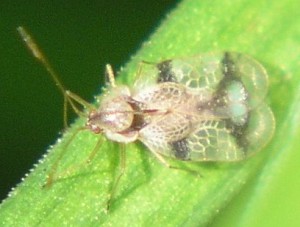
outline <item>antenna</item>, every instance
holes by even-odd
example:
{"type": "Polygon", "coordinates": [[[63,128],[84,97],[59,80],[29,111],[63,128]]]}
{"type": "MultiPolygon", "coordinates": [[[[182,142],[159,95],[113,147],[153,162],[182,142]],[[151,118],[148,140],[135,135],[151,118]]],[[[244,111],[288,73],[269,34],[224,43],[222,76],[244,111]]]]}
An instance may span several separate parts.
{"type": "Polygon", "coordinates": [[[85,114],[77,108],[74,102],[75,101],[81,105],[85,107],[90,109],[94,109],[94,107],[90,104],[81,98],[77,95],[66,89],[65,87],[59,78],[58,74],[56,72],[49,62],[48,60],[39,47],[27,30],[24,27],[20,26],[17,29],[18,32],[28,48],[31,52],[34,57],[44,66],[53,80],[55,84],[62,94],[64,98],[64,123],[65,129],[67,126],[67,103],[69,103],[72,108],[75,112],[76,113],[81,116],[86,116],[86,114],[85,114]]]}
{"type": "Polygon", "coordinates": [[[54,80],[55,84],[64,96],[65,96],[65,92],[66,90],[63,84],[60,80],[58,75],[50,64],[49,62],[41,50],[33,39],[26,30],[25,28],[20,26],[20,27],[17,28],[17,30],[28,48],[32,53],[34,57],[44,65],[46,69],[49,73],[53,80],[54,80]]]}

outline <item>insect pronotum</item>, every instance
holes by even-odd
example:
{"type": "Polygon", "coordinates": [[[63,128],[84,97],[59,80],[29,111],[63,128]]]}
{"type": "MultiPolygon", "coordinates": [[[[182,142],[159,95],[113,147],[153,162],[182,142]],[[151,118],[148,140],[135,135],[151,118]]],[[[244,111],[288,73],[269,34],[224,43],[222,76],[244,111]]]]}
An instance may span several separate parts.
{"type": "MultiPolygon", "coordinates": [[[[55,72],[36,44],[23,27],[17,28],[21,36],[33,54],[46,68],[64,97],[64,121],[66,126],[67,102],[79,114],[83,113],[74,104],[78,103],[89,109],[85,128],[97,134],[104,134],[107,139],[124,144],[139,140],[164,164],[170,167],[165,157],[188,161],[205,161],[228,162],[244,160],[258,151],[271,139],[275,125],[273,114],[265,102],[268,86],[268,77],[265,69],[257,61],[246,55],[233,52],[227,52],[204,54],[192,57],[165,60],[155,64],[143,62],[133,86],[116,85],[111,65],[106,65],[106,74],[109,80],[109,84],[106,91],[100,98],[98,107],[88,103],[73,93],[65,89],[55,72]]],[[[108,205],[124,171],[125,159],[122,153],[122,170],[114,185],[108,205]]],[[[48,184],[52,183],[58,160],[54,165],[48,177],[48,184]]]]}

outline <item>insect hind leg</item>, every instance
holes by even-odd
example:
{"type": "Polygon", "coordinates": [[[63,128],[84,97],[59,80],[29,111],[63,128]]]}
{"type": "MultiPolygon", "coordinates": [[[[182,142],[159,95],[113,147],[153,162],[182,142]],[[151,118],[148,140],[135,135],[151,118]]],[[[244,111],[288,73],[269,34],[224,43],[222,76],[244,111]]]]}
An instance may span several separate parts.
{"type": "Polygon", "coordinates": [[[152,151],[152,152],[159,161],[166,167],[170,169],[185,171],[202,178],[203,176],[197,171],[190,169],[184,168],[177,166],[172,165],[166,161],[166,160],[163,156],[156,152],[152,151]]]}

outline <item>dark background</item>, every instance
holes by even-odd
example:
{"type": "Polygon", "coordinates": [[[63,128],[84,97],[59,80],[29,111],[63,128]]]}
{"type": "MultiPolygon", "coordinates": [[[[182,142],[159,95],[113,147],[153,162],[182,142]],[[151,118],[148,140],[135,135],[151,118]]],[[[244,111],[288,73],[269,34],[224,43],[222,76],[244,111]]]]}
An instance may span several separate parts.
{"type": "Polygon", "coordinates": [[[16,27],[20,25],[25,26],[31,32],[50,60],[52,64],[59,73],[65,85],[71,90],[87,100],[93,100],[93,95],[100,91],[100,85],[103,80],[104,64],[111,63],[116,70],[121,67],[139,47],[142,43],[154,30],[167,12],[175,6],[177,1],[173,0],[155,1],[144,0],[126,1],[52,1],[48,0],[32,3],[25,1],[1,1],[0,6],[0,98],[0,187],[0,201],[5,198],[10,189],[15,186],[28,171],[42,156],[50,145],[54,143],[63,127],[63,118],[62,111],[63,105],[61,95],[58,91],[43,67],[31,56],[16,32],[16,27]]]}

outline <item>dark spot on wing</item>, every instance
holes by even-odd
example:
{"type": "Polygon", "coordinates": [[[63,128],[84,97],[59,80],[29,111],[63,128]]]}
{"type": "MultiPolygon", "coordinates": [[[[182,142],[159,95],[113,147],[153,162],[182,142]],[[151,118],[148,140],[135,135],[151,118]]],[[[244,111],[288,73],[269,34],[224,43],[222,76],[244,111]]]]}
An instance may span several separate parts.
{"type": "MultiPolygon", "coordinates": [[[[231,134],[235,139],[237,144],[242,150],[246,151],[249,143],[246,138],[246,131],[248,127],[248,121],[251,116],[251,112],[249,112],[243,116],[246,120],[242,123],[238,123],[234,121],[231,117],[230,112],[228,101],[228,88],[232,83],[237,82],[243,84],[238,71],[235,60],[234,61],[230,53],[225,52],[223,58],[221,62],[223,77],[218,86],[214,94],[212,99],[208,101],[203,103],[199,103],[197,107],[198,111],[203,112],[207,111],[211,112],[214,116],[218,117],[225,122],[225,126],[231,134]]],[[[247,100],[243,101],[247,104],[247,100]]]]}
{"type": "Polygon", "coordinates": [[[249,144],[248,140],[245,138],[246,130],[248,127],[248,119],[245,124],[241,125],[238,125],[234,123],[231,119],[226,119],[225,122],[225,127],[230,131],[231,135],[235,138],[238,145],[244,151],[246,151],[249,144]]]}
{"type": "MultiPolygon", "coordinates": [[[[222,61],[222,71],[224,75],[223,79],[221,80],[214,96],[214,101],[212,101],[218,105],[218,107],[224,107],[229,104],[226,103],[227,89],[228,85],[229,85],[235,81],[237,81],[243,84],[238,74],[236,63],[232,58],[231,54],[229,52],[225,52],[222,61]]],[[[235,139],[240,148],[241,148],[245,151],[247,150],[248,142],[246,138],[245,137],[246,130],[248,126],[248,122],[250,113],[248,113],[246,117],[247,118],[244,124],[243,125],[239,125],[234,122],[231,118],[224,119],[227,128],[235,139]]]]}
{"type": "Polygon", "coordinates": [[[227,100],[227,91],[228,85],[229,85],[235,81],[241,82],[242,83],[240,79],[237,75],[237,71],[236,65],[231,56],[229,52],[225,52],[223,56],[223,58],[221,62],[222,72],[224,76],[223,77],[219,83],[217,88],[213,96],[212,100],[208,101],[209,102],[199,104],[199,110],[206,110],[217,111],[219,107],[220,108],[224,108],[228,105],[227,100]]]}
{"type": "Polygon", "coordinates": [[[225,52],[222,61],[222,71],[225,76],[225,77],[227,80],[231,80],[236,79],[236,65],[234,61],[233,61],[231,56],[229,52],[225,52]]]}
{"type": "Polygon", "coordinates": [[[172,72],[172,63],[171,65],[172,60],[166,60],[168,61],[164,61],[156,65],[159,71],[159,74],[157,80],[158,83],[169,82],[177,82],[176,78],[174,74],[174,72],[172,72]]]}
{"type": "Polygon", "coordinates": [[[173,142],[170,143],[171,148],[174,153],[174,154],[177,159],[184,160],[189,160],[190,148],[189,150],[188,144],[186,139],[183,139],[173,142]]]}
{"type": "Polygon", "coordinates": [[[228,84],[232,83],[232,81],[240,81],[240,79],[237,75],[237,69],[236,65],[231,56],[230,53],[226,52],[225,52],[223,56],[223,58],[221,62],[222,64],[222,72],[224,76],[222,80],[219,83],[216,93],[218,96],[222,95],[221,93],[225,91],[228,84]]]}

